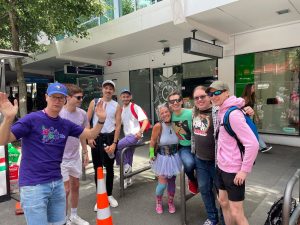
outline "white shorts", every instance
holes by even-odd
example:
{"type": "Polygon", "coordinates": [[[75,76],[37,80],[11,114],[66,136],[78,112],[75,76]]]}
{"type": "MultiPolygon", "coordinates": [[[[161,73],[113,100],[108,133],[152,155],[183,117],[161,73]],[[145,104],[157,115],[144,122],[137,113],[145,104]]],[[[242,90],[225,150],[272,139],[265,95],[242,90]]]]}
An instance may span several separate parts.
{"type": "Polygon", "coordinates": [[[65,182],[69,180],[69,176],[75,177],[76,178],[80,178],[80,177],[82,174],[82,162],[81,158],[77,158],[79,159],[69,160],[63,160],[61,164],[61,173],[63,178],[63,182],[65,182]]]}

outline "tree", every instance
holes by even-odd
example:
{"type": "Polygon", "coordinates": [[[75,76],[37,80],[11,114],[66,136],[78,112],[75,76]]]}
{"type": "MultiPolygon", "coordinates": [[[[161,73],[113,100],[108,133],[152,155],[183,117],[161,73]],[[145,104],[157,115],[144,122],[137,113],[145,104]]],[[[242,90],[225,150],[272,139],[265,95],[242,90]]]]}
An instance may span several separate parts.
{"type": "MultiPolygon", "coordinates": [[[[43,46],[39,45],[38,41],[38,37],[42,35],[47,35],[49,40],[53,40],[58,34],[65,34],[69,36],[75,36],[81,38],[87,37],[88,33],[84,26],[80,26],[81,22],[92,17],[101,15],[105,8],[104,4],[98,0],[22,0],[0,0],[0,48],[11,49],[17,51],[23,50],[24,51],[34,53],[40,51],[43,46]]],[[[16,59],[15,63],[20,96],[20,113],[21,117],[27,114],[26,101],[26,85],[25,83],[21,59],[16,59]]]]}

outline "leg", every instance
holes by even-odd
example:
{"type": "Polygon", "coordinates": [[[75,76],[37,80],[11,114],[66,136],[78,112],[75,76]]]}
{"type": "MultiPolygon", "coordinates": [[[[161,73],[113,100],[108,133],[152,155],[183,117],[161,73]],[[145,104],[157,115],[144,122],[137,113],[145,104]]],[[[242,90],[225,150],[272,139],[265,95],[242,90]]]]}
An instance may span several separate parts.
{"type": "Polygon", "coordinates": [[[95,140],[96,144],[95,148],[93,148],[91,149],[92,159],[94,170],[95,171],[94,178],[96,186],[97,188],[97,168],[103,166],[103,144],[101,140],[101,137],[98,136],[95,140]]]}
{"type": "Polygon", "coordinates": [[[191,148],[189,147],[181,147],[179,150],[179,155],[182,161],[184,168],[184,170],[189,179],[189,180],[193,181],[197,181],[196,180],[194,172],[195,167],[194,156],[191,152],[191,148]]]}
{"type": "MultiPolygon", "coordinates": [[[[137,144],[138,140],[139,141],[135,136],[135,135],[130,134],[121,139],[118,143],[117,149],[118,149],[116,156],[117,165],[121,164],[120,163],[121,152],[124,148],[137,144]]],[[[132,165],[132,159],[134,151],[134,149],[133,148],[126,151],[124,157],[124,165],[127,164],[129,164],[131,167],[132,165]],[[131,160],[131,164],[130,162],[131,160]]]]}
{"type": "Polygon", "coordinates": [[[66,216],[68,213],[68,205],[70,190],[70,181],[69,180],[64,182],[64,186],[66,197],[66,216]]]}
{"type": "Polygon", "coordinates": [[[159,176],[158,179],[158,183],[156,189],[156,211],[158,214],[162,214],[163,213],[162,200],[163,194],[165,190],[167,185],[167,181],[163,176],[159,176]]]}
{"type": "Polygon", "coordinates": [[[249,225],[247,218],[245,216],[243,206],[243,201],[239,201],[235,202],[236,201],[229,201],[230,210],[232,215],[233,221],[238,225],[249,225]]]}
{"type": "Polygon", "coordinates": [[[71,196],[71,208],[73,209],[77,209],[78,205],[79,195],[79,178],[74,177],[70,176],[71,196]]]}
{"type": "Polygon", "coordinates": [[[50,194],[50,187],[48,182],[47,184],[31,186],[26,186],[20,187],[20,192],[21,204],[24,211],[25,218],[28,225],[48,225],[47,208],[48,197],[50,194]]]}
{"type": "Polygon", "coordinates": [[[174,202],[175,188],[176,187],[175,184],[176,176],[172,176],[174,177],[167,179],[168,185],[168,201],[169,213],[175,213],[176,209],[175,208],[174,202]]]}
{"type": "Polygon", "coordinates": [[[261,137],[260,135],[258,136],[259,138],[258,142],[259,140],[259,150],[261,150],[267,147],[266,143],[264,141],[261,137]]]}
{"type": "Polygon", "coordinates": [[[211,222],[216,223],[218,222],[218,211],[216,207],[215,200],[215,196],[213,192],[213,181],[215,173],[214,171],[215,171],[214,161],[212,161],[202,160],[196,157],[195,156],[195,161],[197,178],[199,190],[207,212],[208,218],[211,222]]]}
{"type": "Polygon", "coordinates": [[[225,222],[226,225],[234,225],[233,221],[232,220],[232,215],[231,215],[229,203],[227,191],[219,189],[219,193],[218,198],[220,204],[222,208],[222,210],[225,222]]]}
{"type": "Polygon", "coordinates": [[[55,181],[51,182],[51,195],[49,196],[48,203],[48,207],[47,211],[48,217],[48,223],[52,223],[56,225],[61,225],[65,223],[65,219],[66,215],[65,212],[66,204],[65,197],[66,199],[63,182],[64,181],[60,180],[59,181],[55,181]]]}

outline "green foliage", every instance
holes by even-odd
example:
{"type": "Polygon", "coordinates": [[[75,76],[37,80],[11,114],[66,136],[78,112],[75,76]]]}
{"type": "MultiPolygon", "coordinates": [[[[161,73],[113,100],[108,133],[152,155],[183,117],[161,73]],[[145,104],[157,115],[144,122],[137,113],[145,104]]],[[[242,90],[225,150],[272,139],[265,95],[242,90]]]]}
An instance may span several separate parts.
{"type": "Polygon", "coordinates": [[[99,2],[98,0],[39,0],[0,0],[0,48],[11,48],[12,44],[12,34],[10,29],[9,12],[13,12],[16,17],[16,23],[19,34],[20,49],[29,52],[35,52],[41,48],[37,43],[38,37],[42,32],[46,34],[51,41],[56,35],[62,34],[73,35],[77,37],[83,38],[89,35],[84,26],[79,26],[83,21],[94,16],[100,16],[105,8],[104,4],[99,2]]]}
{"type": "Polygon", "coordinates": [[[122,7],[122,15],[126,15],[134,11],[134,4],[132,0],[123,0],[121,1],[122,7]]]}

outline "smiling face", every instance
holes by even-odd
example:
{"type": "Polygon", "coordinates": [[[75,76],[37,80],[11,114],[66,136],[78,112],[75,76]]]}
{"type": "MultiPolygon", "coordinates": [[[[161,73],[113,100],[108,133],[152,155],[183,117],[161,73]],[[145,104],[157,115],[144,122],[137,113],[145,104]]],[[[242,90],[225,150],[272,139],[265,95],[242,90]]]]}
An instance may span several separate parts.
{"type": "Polygon", "coordinates": [[[160,120],[166,123],[169,123],[171,120],[171,113],[168,107],[167,106],[163,106],[159,108],[159,114],[160,120]]]}
{"type": "MultiPolygon", "coordinates": [[[[219,90],[222,92],[220,93],[222,94],[218,95],[213,94],[211,98],[210,98],[213,104],[217,106],[221,106],[225,100],[229,97],[229,92],[226,90],[222,91],[224,90],[219,90]]],[[[219,91],[213,88],[211,88],[209,92],[213,93],[214,92],[219,91]]]]}
{"type": "Polygon", "coordinates": [[[132,98],[132,95],[128,94],[130,93],[125,92],[121,94],[120,97],[122,102],[124,106],[127,106],[130,102],[132,98]]]}
{"type": "Polygon", "coordinates": [[[114,87],[110,84],[107,84],[102,87],[103,98],[105,98],[107,100],[111,100],[113,95],[115,91],[114,87]]]}
{"type": "Polygon", "coordinates": [[[200,110],[205,110],[211,107],[211,102],[209,97],[204,90],[199,88],[200,89],[196,88],[198,89],[195,89],[194,94],[193,92],[194,103],[196,107],[200,110]]]}
{"type": "Polygon", "coordinates": [[[67,104],[69,104],[73,106],[80,107],[82,103],[83,99],[83,93],[77,93],[75,94],[67,97],[67,104]]]}
{"type": "Polygon", "coordinates": [[[181,110],[183,102],[181,96],[176,94],[174,95],[169,96],[168,103],[170,107],[173,112],[179,112],[181,110]]]}

